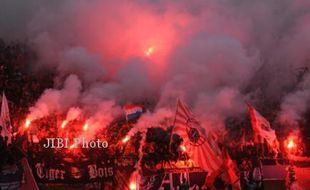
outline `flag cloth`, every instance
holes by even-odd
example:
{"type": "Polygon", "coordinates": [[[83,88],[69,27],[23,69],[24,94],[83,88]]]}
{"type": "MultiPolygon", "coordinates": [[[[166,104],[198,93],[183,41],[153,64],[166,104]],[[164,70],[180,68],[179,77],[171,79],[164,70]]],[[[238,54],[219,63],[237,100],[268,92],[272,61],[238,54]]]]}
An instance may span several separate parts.
{"type": "Polygon", "coordinates": [[[194,118],[192,114],[185,104],[178,100],[177,105],[175,120],[175,124],[172,133],[177,134],[183,138],[183,143],[186,149],[195,166],[199,167],[204,170],[208,172],[208,177],[212,176],[217,174],[222,166],[223,162],[221,152],[219,148],[214,140],[211,135],[207,136],[203,134],[203,130],[198,121],[194,118]]]}
{"type": "Polygon", "coordinates": [[[125,105],[123,109],[124,109],[126,116],[127,121],[132,121],[136,120],[142,115],[144,107],[143,105],[139,105],[127,104],[129,105],[125,105]]]}
{"type": "Polygon", "coordinates": [[[1,110],[0,123],[1,121],[0,125],[2,126],[1,136],[6,137],[8,137],[8,143],[11,143],[12,133],[12,128],[11,124],[9,111],[8,102],[4,93],[3,92],[2,101],[1,110]]]}
{"type": "Polygon", "coordinates": [[[24,183],[21,184],[21,186],[20,190],[39,190],[38,186],[32,173],[32,171],[26,158],[23,158],[21,161],[22,164],[24,169],[24,183]]]}
{"type": "Polygon", "coordinates": [[[255,139],[256,143],[261,143],[265,142],[262,140],[265,139],[269,145],[269,146],[274,147],[276,146],[277,142],[277,140],[275,132],[271,127],[269,122],[257,111],[250,105],[248,105],[248,109],[250,116],[252,127],[255,134],[255,139]]]}
{"type": "Polygon", "coordinates": [[[224,167],[224,173],[223,178],[227,183],[232,185],[233,189],[234,190],[239,190],[241,189],[239,181],[239,178],[237,174],[236,174],[238,169],[236,163],[233,162],[230,157],[226,149],[225,151],[224,149],[223,153],[224,167]]]}
{"type": "Polygon", "coordinates": [[[238,148],[243,151],[245,146],[246,146],[247,142],[246,144],[245,130],[243,128],[241,131],[241,138],[239,139],[238,148]]]}

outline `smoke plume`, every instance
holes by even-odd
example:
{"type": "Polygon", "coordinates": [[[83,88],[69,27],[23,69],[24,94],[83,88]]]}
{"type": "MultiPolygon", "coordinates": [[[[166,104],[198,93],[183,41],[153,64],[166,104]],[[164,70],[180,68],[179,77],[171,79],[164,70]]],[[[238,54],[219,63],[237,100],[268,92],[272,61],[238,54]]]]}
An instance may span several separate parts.
{"type": "Polygon", "coordinates": [[[95,125],[109,122],[116,115],[120,113],[120,106],[127,102],[147,102],[152,105],[154,116],[144,116],[151,121],[163,110],[170,110],[165,114],[174,113],[176,98],[180,98],[187,102],[197,116],[207,128],[223,127],[225,118],[238,115],[246,111],[244,101],[257,102],[258,97],[252,95],[259,90],[269,102],[281,102],[281,110],[278,117],[281,121],[288,120],[294,125],[309,108],[309,76],[300,84],[295,84],[295,68],[310,67],[310,21],[310,3],[305,0],[273,0],[267,1],[227,0],[167,1],[139,0],[135,1],[123,0],[92,1],[78,0],[44,2],[33,0],[17,4],[12,1],[4,0],[0,8],[0,36],[9,39],[26,39],[37,50],[39,59],[33,67],[37,69],[44,68],[55,69],[57,75],[55,79],[55,89],[46,89],[35,105],[31,108],[29,118],[34,119],[41,118],[53,112],[67,113],[71,107],[79,107],[82,113],[95,125]]]}

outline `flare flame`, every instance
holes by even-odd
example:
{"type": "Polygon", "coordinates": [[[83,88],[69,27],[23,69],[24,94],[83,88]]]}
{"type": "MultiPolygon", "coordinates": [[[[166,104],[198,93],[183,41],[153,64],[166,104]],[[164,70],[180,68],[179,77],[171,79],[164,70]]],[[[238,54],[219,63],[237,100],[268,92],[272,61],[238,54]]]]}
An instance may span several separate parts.
{"type": "Polygon", "coordinates": [[[126,143],[130,140],[130,136],[126,136],[122,141],[122,143],[126,143]]]}
{"type": "Polygon", "coordinates": [[[31,123],[32,122],[28,119],[26,119],[25,124],[25,128],[29,128],[31,123]]]}

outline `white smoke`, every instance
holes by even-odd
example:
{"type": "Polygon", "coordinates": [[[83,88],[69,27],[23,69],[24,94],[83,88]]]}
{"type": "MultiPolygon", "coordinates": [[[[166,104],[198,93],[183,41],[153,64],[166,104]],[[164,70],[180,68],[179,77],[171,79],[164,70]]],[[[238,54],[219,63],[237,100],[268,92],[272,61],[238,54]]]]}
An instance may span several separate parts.
{"type": "Polygon", "coordinates": [[[72,107],[72,109],[71,107],[67,113],[66,120],[67,122],[72,121],[76,119],[82,114],[82,110],[80,108],[76,107],[72,107]]]}
{"type": "Polygon", "coordinates": [[[77,76],[75,75],[69,75],[64,82],[64,84],[63,88],[59,90],[57,89],[49,89],[45,90],[34,106],[30,108],[30,113],[28,117],[31,121],[34,120],[42,118],[56,112],[61,113],[65,111],[71,107],[72,106],[76,104],[80,94],[81,88],[81,83],[77,76]]]}
{"type": "Polygon", "coordinates": [[[303,82],[299,85],[297,90],[287,95],[284,99],[281,105],[281,110],[278,116],[278,121],[284,125],[298,129],[299,125],[299,122],[303,120],[304,116],[304,115],[309,108],[310,98],[310,75],[308,74],[305,78],[303,82]]]}

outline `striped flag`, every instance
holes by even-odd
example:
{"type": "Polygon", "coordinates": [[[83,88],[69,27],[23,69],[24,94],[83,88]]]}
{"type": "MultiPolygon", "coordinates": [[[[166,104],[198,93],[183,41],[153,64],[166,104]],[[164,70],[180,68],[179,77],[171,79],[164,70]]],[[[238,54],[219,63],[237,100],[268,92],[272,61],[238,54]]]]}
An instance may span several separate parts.
{"type": "Polygon", "coordinates": [[[232,161],[228,153],[227,149],[226,148],[223,152],[224,168],[223,177],[224,181],[225,181],[229,184],[231,184],[234,190],[239,190],[241,189],[239,181],[239,178],[237,174],[237,167],[236,163],[232,161]]]}
{"type": "Polygon", "coordinates": [[[127,121],[133,121],[137,120],[141,116],[143,112],[144,106],[142,105],[126,104],[128,105],[125,105],[123,109],[124,109],[126,116],[127,121]]]}
{"type": "Polygon", "coordinates": [[[204,170],[208,172],[208,177],[216,175],[220,170],[223,164],[222,154],[221,151],[212,137],[212,135],[204,135],[202,127],[184,103],[179,100],[178,99],[175,120],[175,124],[172,133],[177,134],[183,138],[184,145],[188,151],[190,157],[193,161],[195,166],[199,167],[204,170]]]}

